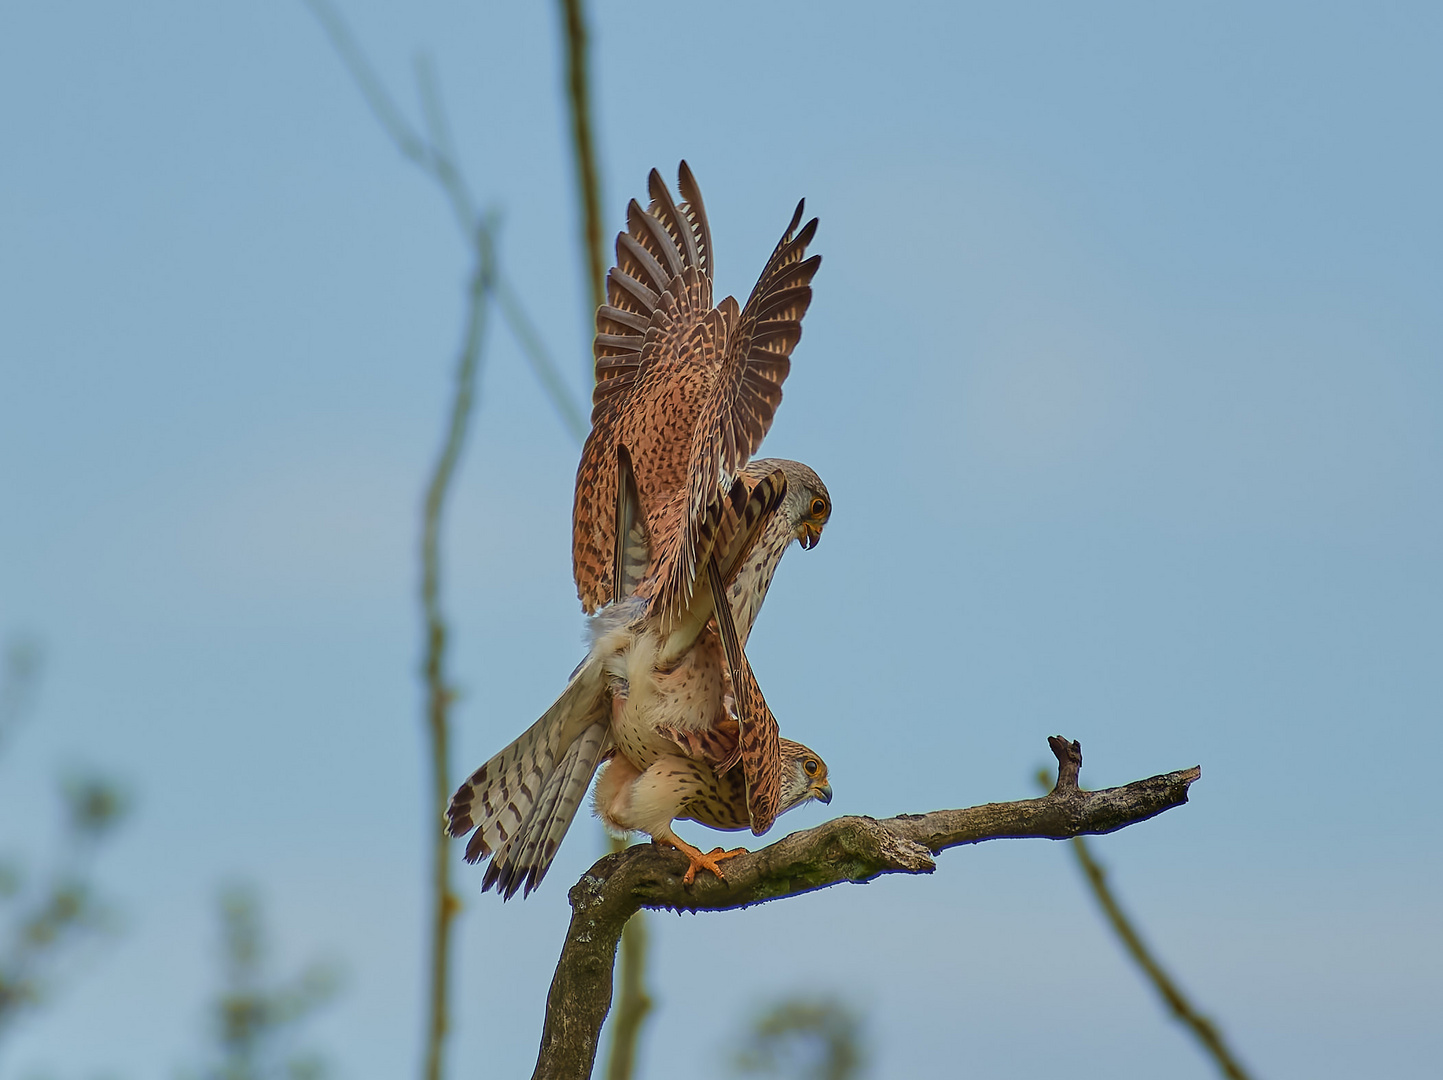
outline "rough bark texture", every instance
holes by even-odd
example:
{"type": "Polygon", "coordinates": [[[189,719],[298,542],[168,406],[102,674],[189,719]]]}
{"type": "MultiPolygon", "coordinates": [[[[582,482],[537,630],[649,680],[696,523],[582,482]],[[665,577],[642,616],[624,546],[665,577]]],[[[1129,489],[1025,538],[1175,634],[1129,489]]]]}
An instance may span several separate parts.
{"type": "Polygon", "coordinates": [[[681,883],[688,861],[679,852],[643,844],[601,858],[569,892],[573,915],[550,992],[534,1080],[583,1080],[590,1075],[600,1032],[610,1006],[617,942],[628,919],[643,907],[682,910],[726,910],[800,894],[844,882],[865,882],[887,873],[929,873],[935,868],[934,855],[948,848],[992,839],[1032,837],[1059,839],[1112,832],[1186,802],[1189,785],[1201,775],[1198,767],[1153,777],[1116,788],[1085,792],[1077,787],[1081,761],[1080,744],[1052,736],[1048,742],[1059,763],[1059,780],[1046,797],[878,820],[867,817],[841,817],[726,862],[725,881],[706,875],[687,887],[681,883]]]}

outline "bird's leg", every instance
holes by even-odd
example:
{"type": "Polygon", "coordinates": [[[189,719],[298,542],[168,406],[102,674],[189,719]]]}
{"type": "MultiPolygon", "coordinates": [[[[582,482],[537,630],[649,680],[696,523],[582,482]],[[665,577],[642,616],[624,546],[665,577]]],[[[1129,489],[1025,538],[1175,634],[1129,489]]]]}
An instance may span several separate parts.
{"type": "Polygon", "coordinates": [[[691,884],[695,879],[698,869],[710,870],[719,880],[726,880],[719,864],[722,860],[748,853],[748,849],[740,848],[729,850],[718,847],[705,854],[673,834],[666,836],[658,836],[653,839],[657,844],[675,847],[689,858],[690,864],[683,878],[683,884],[691,884]]]}

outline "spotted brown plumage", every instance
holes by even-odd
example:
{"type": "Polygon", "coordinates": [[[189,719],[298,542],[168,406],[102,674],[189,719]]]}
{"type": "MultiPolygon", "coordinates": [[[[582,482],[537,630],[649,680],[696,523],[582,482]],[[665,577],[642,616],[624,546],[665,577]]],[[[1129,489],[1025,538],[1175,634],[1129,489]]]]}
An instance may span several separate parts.
{"type": "MultiPolygon", "coordinates": [[[[647,599],[663,630],[717,615],[743,728],[741,756],[758,833],[768,829],[778,806],[777,727],[729,623],[730,613],[713,598],[730,576],[722,562],[746,557],[745,545],[728,551],[715,543],[706,526],[767,433],[779,402],[821,257],[805,255],[818,226],[815,218],[801,226],[804,203],[799,204],[743,308],[731,296],[712,307],[713,244],[701,194],[688,165],[680,163],[677,203],[655,169],[648,177],[650,203],[645,210],[633,199],[616,246],[617,262],[608,276],[607,303],[597,311],[593,424],[577,472],[573,525],[573,568],[582,605],[589,613],[617,595],[617,477],[626,474],[635,485],[639,514],[650,542],[647,599]]],[[[673,638],[657,657],[662,665],[676,662],[694,637],[690,628],[673,638]]]]}
{"type": "Polygon", "coordinates": [[[578,467],[573,522],[573,568],[583,608],[593,617],[591,650],[557,703],[529,731],[460,786],[447,815],[452,835],[472,834],[466,857],[491,860],[482,887],[497,886],[505,897],[535,887],[544,875],[598,761],[613,753],[642,773],[662,757],[694,753],[723,775],[735,760],[752,831],[764,833],[780,811],[783,772],[778,730],[742,649],[781,555],[794,538],[811,547],[830,513],[830,502],[814,472],[796,462],[747,463],[771,425],[820,259],[804,254],[817,228],[814,220],[801,227],[800,203],[744,308],[730,297],[712,306],[712,240],[699,188],[683,162],[677,203],[654,170],[649,177],[650,205],[631,203],[597,324],[593,426],[578,467]],[[735,728],[725,760],[715,759],[716,724],[735,728]]]}
{"type": "MultiPolygon", "coordinates": [[[[749,828],[750,816],[745,787],[736,770],[719,773],[705,762],[680,753],[658,759],[643,771],[619,755],[605,763],[595,788],[594,805],[604,824],[614,832],[644,831],[657,841],[674,846],[688,855],[691,864],[684,879],[689,882],[700,868],[725,876],[717,863],[746,849],[724,852],[719,848],[705,855],[677,836],[670,825],[674,819],[689,819],[724,832],[749,828]]],[[[813,751],[799,743],[782,738],[779,749],[782,771],[780,814],[814,799],[827,803],[833,798],[826,763],[813,751]]]]}
{"type": "MultiPolygon", "coordinates": [[[[632,749],[643,770],[662,755],[693,752],[720,769],[738,760],[736,728],[711,731],[719,719],[725,721],[733,694],[714,624],[702,620],[686,623],[663,636],[643,597],[635,596],[608,606],[591,619],[592,647],[557,700],[535,724],[459,785],[446,814],[446,831],[457,838],[471,835],[465,852],[469,862],[491,859],[482,883],[508,898],[521,890],[527,894],[541,882],[602,758],[617,747],[618,735],[641,741],[632,749]],[[694,637],[675,663],[660,668],[652,661],[660,650],[687,629],[694,637]],[[633,681],[643,692],[629,694],[633,681]],[[618,698],[626,707],[618,718],[618,698]]],[[[820,534],[831,508],[817,475],[801,463],[770,459],[753,462],[741,475],[732,498],[746,497],[717,512],[716,532],[725,548],[753,522],[761,528],[743,559],[730,562],[728,595],[744,643],[778,563],[791,542],[820,534]],[[825,514],[811,512],[819,500],[826,504],[825,514]]],[[[741,770],[733,770],[735,782],[741,783],[741,770]]]]}
{"type": "Polygon", "coordinates": [[[607,303],[597,311],[592,426],[577,472],[573,521],[573,569],[582,606],[590,614],[613,598],[612,568],[617,444],[630,451],[644,513],[653,538],[680,528],[683,541],[653,561],[662,584],[656,603],[671,617],[687,603],[701,567],[696,529],[710,504],[721,498],[770,428],[811,295],[810,285],[821,256],[803,257],[816,231],[816,218],[798,230],[804,203],[799,205],[743,309],[731,296],[712,307],[712,244],[704,206],[693,175],[684,161],[679,168],[679,205],[654,169],[648,179],[650,204],[644,211],[634,199],[628,207],[628,227],[616,240],[617,261],[607,278],[607,303]],[[670,505],[678,488],[688,493],[681,509],[670,505]]]}
{"type": "MultiPolygon", "coordinates": [[[[669,671],[657,671],[645,658],[659,646],[655,622],[646,618],[643,600],[609,606],[591,620],[592,648],[552,707],[529,729],[459,785],[448,810],[446,830],[455,837],[472,836],[465,852],[470,863],[491,859],[482,883],[508,898],[523,889],[527,894],[541,882],[600,762],[615,747],[617,690],[633,709],[624,716],[654,748],[638,754],[642,771],[661,757],[678,754],[695,758],[742,790],[740,805],[746,806],[743,769],[728,769],[740,757],[736,723],[727,724],[731,688],[714,622],[698,628],[695,642],[669,671]],[[664,700],[652,699],[653,710],[635,707],[645,703],[629,694],[628,672],[664,700]],[[692,664],[692,680],[677,675],[692,664]],[[679,726],[666,723],[667,714],[681,718],[679,726]]],[[[779,561],[794,541],[812,544],[827,522],[831,504],[824,485],[812,470],[797,462],[768,459],[751,462],[740,479],[754,488],[778,470],[787,478],[785,498],[763,528],[727,591],[739,638],[744,645],[779,561]]]]}

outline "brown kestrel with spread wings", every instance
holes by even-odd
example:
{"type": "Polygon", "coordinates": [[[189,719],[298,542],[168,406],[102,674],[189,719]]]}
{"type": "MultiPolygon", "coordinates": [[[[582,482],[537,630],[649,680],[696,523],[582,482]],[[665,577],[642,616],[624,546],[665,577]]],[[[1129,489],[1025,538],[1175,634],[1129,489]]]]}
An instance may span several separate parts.
{"type": "MultiPolygon", "coordinates": [[[[467,862],[491,858],[482,882],[483,891],[495,885],[507,899],[523,888],[527,894],[543,879],[600,763],[616,750],[618,699],[634,708],[626,716],[653,720],[637,724],[634,770],[642,772],[669,754],[693,757],[714,772],[737,758],[739,735],[730,704],[731,688],[716,627],[701,628],[694,646],[671,671],[659,672],[633,659],[655,651],[655,622],[646,617],[646,600],[630,596],[604,607],[591,621],[592,647],[555,703],[534,725],[459,785],[447,811],[447,831],[456,838],[472,833],[466,849],[467,862]],[[637,711],[638,698],[648,698],[653,708],[637,711]],[[631,678],[642,694],[632,695],[631,678]]],[[[794,540],[814,546],[831,508],[824,485],[812,470],[796,461],[753,461],[742,474],[743,484],[767,492],[776,473],[788,479],[785,497],[766,523],[727,593],[739,620],[738,633],[745,641],[782,555],[794,540]]],[[[737,820],[744,826],[751,820],[743,783],[732,769],[729,782],[741,791],[737,820]]],[[[772,500],[769,495],[746,503],[754,511],[772,500]]],[[[625,582],[633,576],[624,566],[619,579],[625,582]]],[[[783,782],[779,805],[787,799],[783,782]]]]}
{"type": "Polygon", "coordinates": [[[715,615],[732,683],[741,730],[740,750],[754,829],[764,832],[776,815],[780,797],[780,759],[777,726],[749,667],[729,607],[714,600],[727,583],[723,557],[706,525],[740,480],[739,475],[771,426],[821,257],[804,255],[816,231],[816,218],[799,228],[805,203],[799,204],[744,307],[729,297],[712,307],[712,241],[701,194],[684,161],[679,167],[679,205],[655,170],[649,175],[650,204],[645,210],[633,199],[616,246],[617,262],[607,277],[607,303],[597,311],[596,372],[592,426],[578,470],[573,525],[573,566],[583,607],[589,612],[616,596],[618,478],[630,473],[636,488],[635,524],[646,536],[651,556],[645,581],[637,588],[663,632],[654,661],[659,668],[671,667],[691,648],[699,628],[715,615]]]}
{"type": "Polygon", "coordinates": [[[741,756],[748,821],[761,834],[781,809],[784,770],[776,726],[741,648],[782,553],[794,538],[811,547],[830,513],[830,500],[816,475],[796,462],[745,462],[770,424],[819,260],[802,258],[817,223],[798,231],[800,205],[744,310],[730,299],[711,309],[710,231],[694,180],[683,163],[680,208],[653,171],[649,210],[631,204],[605,306],[598,311],[596,403],[592,430],[578,471],[573,553],[579,596],[593,620],[593,647],[561,697],[530,730],[460,786],[448,813],[449,831],[459,836],[476,828],[466,852],[472,862],[495,852],[482,888],[498,883],[506,896],[539,883],[599,761],[618,748],[639,776],[661,758],[682,752],[723,771],[741,756]],[[731,723],[730,750],[713,730],[731,723]],[[715,605],[731,586],[732,602],[715,605]]]}
{"type": "Polygon", "coordinates": [[[712,307],[712,243],[702,198],[688,165],[679,167],[679,206],[655,169],[649,175],[650,206],[645,210],[633,199],[628,208],[628,228],[616,238],[617,263],[607,276],[607,301],[597,312],[592,427],[578,468],[573,519],[573,569],[583,609],[591,614],[615,596],[612,578],[619,445],[630,455],[659,583],[660,607],[675,618],[696,585],[703,553],[698,528],[708,507],[721,499],[770,428],[811,297],[810,283],[821,257],[803,258],[818,224],[814,218],[798,231],[804,207],[801,201],[744,308],[731,297],[712,307]]]}

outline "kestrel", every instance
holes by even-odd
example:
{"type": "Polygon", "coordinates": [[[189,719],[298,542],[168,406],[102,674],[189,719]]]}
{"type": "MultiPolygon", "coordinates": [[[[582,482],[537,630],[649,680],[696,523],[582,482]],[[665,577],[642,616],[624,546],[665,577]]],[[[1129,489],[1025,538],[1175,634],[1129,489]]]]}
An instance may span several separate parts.
{"type": "Polygon", "coordinates": [[[701,565],[699,526],[708,506],[721,499],[770,428],[811,297],[810,283],[822,259],[803,256],[818,227],[815,217],[798,231],[804,207],[800,202],[743,309],[731,296],[712,307],[712,243],[701,194],[684,161],[679,168],[680,205],[675,203],[656,169],[648,177],[651,205],[645,210],[633,199],[628,208],[628,228],[616,238],[617,263],[607,275],[607,303],[597,310],[592,428],[578,468],[573,519],[573,570],[584,611],[591,614],[612,598],[618,445],[629,451],[667,615],[675,615],[687,602],[701,565]]]}
{"type": "MultiPolygon", "coordinates": [[[[527,895],[543,879],[601,760],[616,747],[613,726],[618,692],[630,702],[629,662],[638,640],[655,635],[655,620],[647,620],[645,600],[626,598],[603,608],[590,622],[592,646],[560,697],[535,724],[460,785],[447,810],[447,831],[456,838],[472,833],[465,852],[468,863],[492,857],[482,883],[483,890],[496,886],[507,899],[523,887],[527,895]]],[[[730,684],[716,627],[706,626],[670,676],[637,664],[634,676],[645,693],[663,698],[663,709],[677,720],[677,726],[661,732],[649,746],[633,746],[641,772],[664,755],[687,754],[720,769],[737,756],[739,737],[734,719],[728,730],[730,684]],[[686,669],[712,673],[712,684],[683,687],[676,672],[686,669]]],[[[779,471],[789,482],[778,512],[771,514],[727,593],[745,641],[781,557],[794,540],[813,547],[831,509],[824,485],[812,470],[798,462],[769,460],[750,463],[741,478],[754,491],[779,471]],[[826,505],[816,514],[819,499],[826,505]]],[[[733,769],[729,783],[742,784],[733,769]]]]}
{"type": "Polygon", "coordinates": [[[679,208],[654,170],[649,179],[652,202],[645,212],[633,200],[608,283],[608,304],[598,310],[593,428],[578,468],[572,558],[583,609],[594,615],[591,650],[556,703],[530,730],[460,786],[448,812],[448,831],[458,836],[477,829],[466,850],[470,862],[495,852],[482,888],[498,883],[506,897],[540,882],[599,761],[617,748],[640,776],[658,759],[682,752],[724,771],[740,755],[750,826],[763,833],[781,808],[783,779],[778,729],[741,650],[782,553],[794,538],[812,547],[831,511],[830,498],[814,472],[795,462],[746,462],[770,426],[820,258],[803,258],[817,222],[798,230],[800,204],[744,309],[730,298],[711,308],[711,236],[695,181],[682,163],[679,208]],[[730,721],[735,734],[724,754],[713,729],[730,721]]]}
{"type": "MultiPolygon", "coordinates": [[[[655,840],[676,847],[687,855],[691,862],[683,881],[690,884],[698,869],[706,868],[722,878],[719,861],[745,852],[744,847],[727,851],[719,847],[706,854],[677,837],[670,826],[674,819],[690,819],[720,831],[736,831],[750,827],[745,788],[736,770],[719,774],[703,762],[688,756],[672,754],[658,759],[643,772],[623,756],[617,755],[604,764],[596,784],[594,802],[597,814],[608,828],[617,833],[644,831],[655,840]]],[[[782,796],[779,814],[813,799],[829,804],[833,795],[826,765],[818,755],[800,743],[782,738],[782,796]]]]}
{"type": "Polygon", "coordinates": [[[817,229],[816,218],[799,229],[805,202],[800,202],[744,307],[729,297],[712,307],[712,242],[700,191],[687,164],[680,163],[678,205],[655,169],[649,174],[650,205],[644,210],[634,199],[628,206],[627,229],[616,238],[617,263],[607,277],[607,303],[597,310],[596,379],[591,430],[578,468],[573,521],[573,567],[583,608],[590,612],[618,595],[616,584],[619,477],[630,474],[636,485],[635,524],[646,536],[651,556],[646,581],[637,587],[663,632],[653,661],[662,669],[675,665],[696,640],[696,625],[716,616],[741,722],[740,750],[755,830],[766,831],[779,806],[780,760],[777,727],[750,670],[730,610],[713,599],[728,579],[705,525],[719,503],[731,497],[739,475],[772,424],[821,257],[804,255],[817,229]]]}

